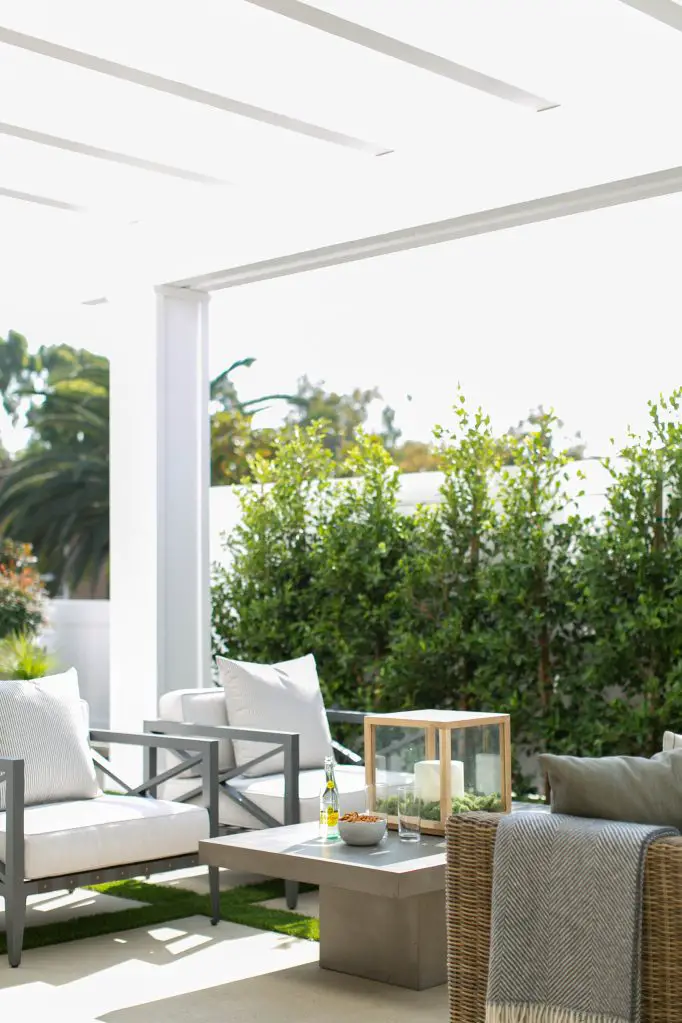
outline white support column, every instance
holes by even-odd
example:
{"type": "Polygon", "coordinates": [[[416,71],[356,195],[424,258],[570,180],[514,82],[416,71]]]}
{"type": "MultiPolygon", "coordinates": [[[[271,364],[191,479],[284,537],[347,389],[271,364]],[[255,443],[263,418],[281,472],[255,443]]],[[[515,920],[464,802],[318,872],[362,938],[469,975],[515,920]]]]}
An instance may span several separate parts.
{"type": "MultiPolygon", "coordinates": [[[[111,549],[110,726],[116,730],[139,731],[144,719],[158,716],[158,696],[169,690],[210,684],[210,573],[208,536],[209,478],[210,461],[207,294],[189,289],[162,287],[143,293],[130,292],[111,304],[115,327],[111,361],[110,457],[111,461],[111,549]]],[[[141,758],[116,755],[118,772],[138,773],[141,758]]]]}

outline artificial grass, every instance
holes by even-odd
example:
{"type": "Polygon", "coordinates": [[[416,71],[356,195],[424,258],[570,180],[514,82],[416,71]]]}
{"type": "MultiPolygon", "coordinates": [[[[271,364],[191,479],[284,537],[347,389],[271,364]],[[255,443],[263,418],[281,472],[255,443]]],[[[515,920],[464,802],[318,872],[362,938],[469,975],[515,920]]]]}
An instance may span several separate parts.
{"type": "MultiPolygon", "coordinates": [[[[50,923],[27,928],[24,939],[24,949],[42,947],[141,927],[152,926],[197,915],[211,916],[209,896],[176,887],[146,883],[136,880],[126,880],[95,886],[85,889],[140,902],[139,908],[128,908],[115,912],[100,913],[67,921],[50,923]]],[[[269,930],[308,940],[319,940],[319,921],[288,910],[274,910],[258,904],[262,902],[284,896],[284,882],[276,880],[262,884],[239,887],[221,892],[221,919],[263,930],[269,930]]],[[[0,933],[0,954],[6,954],[6,934],[0,933]]],[[[301,892],[313,890],[313,886],[301,885],[301,892]]]]}

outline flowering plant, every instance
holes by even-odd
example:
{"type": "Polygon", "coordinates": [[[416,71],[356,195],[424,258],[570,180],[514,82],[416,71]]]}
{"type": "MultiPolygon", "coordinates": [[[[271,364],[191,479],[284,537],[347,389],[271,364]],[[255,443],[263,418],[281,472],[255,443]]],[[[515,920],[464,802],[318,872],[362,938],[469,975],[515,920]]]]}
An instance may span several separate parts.
{"type": "Polygon", "coordinates": [[[33,553],[31,545],[5,540],[0,545],[0,640],[12,634],[34,635],[39,632],[44,622],[44,612],[46,593],[36,565],[37,560],[33,553]]]}

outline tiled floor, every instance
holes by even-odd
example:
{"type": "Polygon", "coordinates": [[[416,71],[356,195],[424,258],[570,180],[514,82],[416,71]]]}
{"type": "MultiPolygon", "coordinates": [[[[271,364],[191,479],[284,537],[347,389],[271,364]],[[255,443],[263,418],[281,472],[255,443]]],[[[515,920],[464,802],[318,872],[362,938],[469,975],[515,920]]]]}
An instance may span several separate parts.
{"type": "MultiPolygon", "coordinates": [[[[0,957],[0,1018],[46,1019],[68,1023],[195,1023],[344,1023],[357,1018],[366,1023],[446,1023],[447,1003],[445,987],[423,992],[408,991],[319,970],[317,944],[224,922],[214,928],[204,916],[184,920],[25,952],[21,968],[12,971],[0,957]]],[[[75,902],[66,901],[41,909],[39,903],[32,908],[32,923],[39,912],[51,920],[95,911],[87,893],[74,893],[75,902]]],[[[165,877],[163,882],[204,890],[203,870],[165,877]]],[[[318,909],[314,892],[301,896],[300,911],[310,915],[318,909]]],[[[225,887],[245,883],[246,877],[223,872],[220,879],[225,887]]]]}
{"type": "Polygon", "coordinates": [[[0,1018],[48,1019],[73,1023],[194,1023],[344,1023],[357,1018],[366,1023],[444,1023],[447,1018],[446,993],[443,987],[424,992],[407,991],[319,970],[317,944],[227,923],[212,928],[206,917],[195,917],[158,928],[142,929],[26,952],[21,968],[13,971],[0,962],[0,1018]]]}

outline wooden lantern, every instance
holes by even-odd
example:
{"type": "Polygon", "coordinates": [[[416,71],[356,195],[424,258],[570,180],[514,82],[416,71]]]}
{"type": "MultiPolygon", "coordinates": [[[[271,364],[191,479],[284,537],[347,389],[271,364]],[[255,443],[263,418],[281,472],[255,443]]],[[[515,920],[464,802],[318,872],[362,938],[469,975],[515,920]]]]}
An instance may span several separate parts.
{"type": "Polygon", "coordinates": [[[452,814],[474,810],[511,811],[511,751],[509,714],[427,710],[366,716],[364,724],[366,775],[370,809],[387,813],[389,828],[397,829],[398,790],[407,785],[419,807],[422,832],[444,835],[446,819],[452,814]]]}

